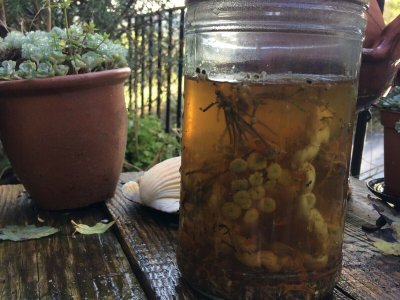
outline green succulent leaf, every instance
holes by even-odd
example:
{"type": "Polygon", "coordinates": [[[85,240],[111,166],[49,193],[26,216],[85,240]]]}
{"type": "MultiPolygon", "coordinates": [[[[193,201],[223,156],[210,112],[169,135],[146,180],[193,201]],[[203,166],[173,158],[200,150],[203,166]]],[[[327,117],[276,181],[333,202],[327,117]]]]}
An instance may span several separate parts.
{"type": "Polygon", "coordinates": [[[113,56],[114,68],[120,68],[125,67],[129,64],[128,63],[125,56],[120,54],[116,54],[114,55],[113,56]]]}
{"type": "Polygon", "coordinates": [[[94,33],[96,28],[95,29],[95,25],[93,21],[88,22],[90,23],[86,23],[82,25],[83,29],[83,30],[85,33],[89,33],[93,34],[94,33]]]}
{"type": "Polygon", "coordinates": [[[0,229],[0,240],[7,240],[17,242],[26,240],[37,239],[55,234],[59,231],[58,229],[51,227],[44,226],[40,227],[36,227],[35,225],[19,226],[14,225],[10,225],[0,229]]]}
{"type": "Polygon", "coordinates": [[[39,46],[46,45],[50,39],[51,38],[51,34],[48,32],[42,31],[38,30],[40,31],[33,31],[26,33],[26,35],[24,43],[30,43],[39,46]]]}
{"type": "MultiPolygon", "coordinates": [[[[10,32],[0,45],[0,54],[5,52],[5,56],[2,60],[8,62],[6,66],[2,65],[0,68],[0,80],[9,80],[35,77],[40,78],[113,69],[127,66],[127,49],[110,41],[108,35],[95,33],[95,27],[93,22],[80,25],[72,25],[66,30],[54,26],[51,32],[37,31],[32,31],[25,34],[17,32],[10,32]],[[16,71],[9,62],[11,58],[14,64],[17,62],[23,66],[16,71]],[[35,73],[32,62],[37,66],[35,73]]],[[[55,1],[55,5],[65,7],[69,6],[69,0],[55,1]]]]}
{"type": "Polygon", "coordinates": [[[61,52],[62,51],[51,51],[51,53],[49,55],[49,61],[53,63],[54,64],[60,64],[64,62],[66,58],[66,55],[61,52]]]}
{"type": "Polygon", "coordinates": [[[19,76],[26,79],[30,79],[34,77],[35,77],[36,71],[37,68],[35,63],[32,61],[28,60],[20,64],[17,72],[18,76],[19,76]]]}
{"type": "Polygon", "coordinates": [[[46,63],[40,63],[37,69],[36,76],[38,78],[42,78],[51,77],[55,76],[55,72],[53,66],[48,62],[44,62],[46,63]]]}
{"type": "Polygon", "coordinates": [[[7,60],[2,62],[2,66],[8,74],[11,74],[15,72],[16,63],[15,61],[7,60]]]}
{"type": "Polygon", "coordinates": [[[87,53],[86,52],[83,56],[82,54],[82,61],[89,70],[90,71],[100,66],[104,62],[104,58],[99,54],[95,52],[91,51],[87,53]]]}
{"type": "Polygon", "coordinates": [[[27,43],[22,46],[22,58],[27,60],[31,60],[36,62],[39,63],[43,58],[45,54],[45,50],[40,47],[33,44],[27,43]]]}
{"type": "Polygon", "coordinates": [[[0,78],[7,80],[11,80],[17,78],[18,76],[15,69],[16,65],[16,63],[17,62],[8,60],[2,62],[2,67],[0,67],[0,78]]]}
{"type": "Polygon", "coordinates": [[[88,48],[94,51],[98,51],[97,50],[107,39],[107,38],[97,33],[93,33],[93,34],[88,35],[87,40],[87,44],[88,48]]]}
{"type": "Polygon", "coordinates": [[[393,88],[390,93],[386,96],[381,98],[378,104],[378,107],[389,110],[400,111],[400,87],[398,86],[394,88],[393,88]]]}
{"type": "Polygon", "coordinates": [[[56,76],[63,76],[67,75],[69,71],[69,67],[65,65],[61,65],[63,64],[59,65],[55,65],[53,66],[55,73],[56,76]]]}
{"type": "Polygon", "coordinates": [[[55,1],[55,6],[62,9],[70,7],[70,6],[72,2],[72,0],[58,0],[60,1],[55,1]]]}
{"type": "Polygon", "coordinates": [[[87,67],[84,61],[82,61],[81,57],[77,55],[71,60],[72,67],[73,66],[76,71],[77,72],[78,72],[82,69],[86,69],[87,67]]]}
{"type": "Polygon", "coordinates": [[[24,34],[20,32],[12,31],[5,37],[4,41],[4,45],[6,49],[20,49],[25,41],[25,39],[26,39],[24,34]]]}
{"type": "Polygon", "coordinates": [[[53,39],[61,39],[65,40],[67,37],[67,35],[65,30],[58,27],[53,27],[51,31],[51,35],[53,39]]]}
{"type": "Polygon", "coordinates": [[[84,34],[82,26],[76,25],[72,25],[68,30],[69,38],[73,38],[74,39],[79,40],[84,37],[83,33],[84,34]]]}

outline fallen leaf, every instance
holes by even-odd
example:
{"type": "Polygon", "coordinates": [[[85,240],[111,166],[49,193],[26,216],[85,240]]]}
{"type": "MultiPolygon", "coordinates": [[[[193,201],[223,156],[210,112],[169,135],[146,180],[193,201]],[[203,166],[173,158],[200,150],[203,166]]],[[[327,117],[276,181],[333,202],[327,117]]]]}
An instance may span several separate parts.
{"type": "Polygon", "coordinates": [[[111,223],[105,224],[100,222],[93,226],[92,227],[84,224],[78,224],[72,220],[71,221],[71,222],[74,226],[75,230],[74,234],[76,232],[86,235],[101,234],[107,231],[111,226],[115,224],[115,221],[109,222],[111,223]]]}
{"type": "Polygon", "coordinates": [[[378,241],[374,242],[374,246],[384,254],[389,255],[393,255],[400,256],[400,242],[392,243],[380,240],[381,241],[378,241]]]}
{"type": "Polygon", "coordinates": [[[386,208],[373,204],[374,209],[379,213],[380,217],[376,222],[375,226],[370,226],[372,230],[364,230],[369,228],[363,227],[364,231],[367,231],[367,238],[373,242],[374,247],[378,249],[381,252],[386,255],[393,255],[400,256],[400,218],[398,213],[393,210],[386,208]]]}
{"type": "Polygon", "coordinates": [[[379,214],[381,216],[386,220],[389,225],[393,222],[400,222],[400,215],[396,210],[388,208],[389,207],[382,206],[382,204],[378,205],[376,204],[372,204],[372,205],[374,208],[379,214]]]}
{"type": "Polygon", "coordinates": [[[55,228],[46,226],[38,227],[34,225],[20,226],[14,225],[10,225],[0,229],[0,240],[21,241],[34,239],[38,239],[44,237],[52,235],[58,232],[59,230],[55,228]]]}
{"type": "Polygon", "coordinates": [[[387,242],[392,243],[398,242],[396,232],[390,227],[386,227],[388,228],[383,228],[370,233],[367,233],[367,238],[372,241],[383,241],[387,242]]]}

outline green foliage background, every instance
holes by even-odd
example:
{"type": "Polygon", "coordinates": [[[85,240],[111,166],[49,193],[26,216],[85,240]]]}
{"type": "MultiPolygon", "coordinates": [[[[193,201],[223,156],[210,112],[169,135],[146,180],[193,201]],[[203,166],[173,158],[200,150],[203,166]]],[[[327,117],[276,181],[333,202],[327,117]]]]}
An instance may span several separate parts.
{"type": "Polygon", "coordinates": [[[155,115],[150,115],[140,118],[132,114],[129,119],[128,134],[128,139],[126,153],[126,160],[128,164],[125,165],[125,170],[130,171],[139,170],[145,170],[153,165],[166,159],[180,155],[180,139],[177,134],[164,132],[159,119],[155,115]]]}
{"type": "MultiPolygon", "coordinates": [[[[167,8],[171,6],[170,0],[74,0],[70,0],[71,3],[68,9],[69,22],[76,21],[88,22],[93,20],[99,30],[110,34],[111,38],[119,37],[126,29],[128,19],[133,17],[138,14],[151,12],[154,7],[161,8],[167,8]]],[[[0,0],[4,2],[8,26],[14,29],[27,31],[40,29],[45,31],[47,19],[47,10],[45,9],[47,0],[0,0]]],[[[52,9],[52,25],[62,27],[64,23],[61,10],[52,9]]],[[[64,0],[50,0],[53,5],[64,0]]]]}
{"type": "Polygon", "coordinates": [[[384,16],[385,21],[387,24],[389,23],[400,14],[400,0],[387,0],[385,1],[384,16]]]}

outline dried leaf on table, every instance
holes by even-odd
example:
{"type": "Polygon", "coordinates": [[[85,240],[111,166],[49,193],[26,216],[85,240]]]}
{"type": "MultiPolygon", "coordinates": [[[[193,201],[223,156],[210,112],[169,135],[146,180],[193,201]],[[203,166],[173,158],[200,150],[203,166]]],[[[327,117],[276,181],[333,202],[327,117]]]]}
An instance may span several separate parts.
{"type": "Polygon", "coordinates": [[[375,225],[371,225],[373,228],[373,230],[365,230],[367,229],[364,224],[363,230],[367,232],[368,239],[374,242],[373,245],[381,252],[386,255],[393,255],[400,256],[400,219],[398,214],[394,211],[386,207],[386,208],[373,204],[374,209],[378,212],[380,216],[377,220],[375,225]]]}
{"type": "Polygon", "coordinates": [[[378,213],[382,218],[384,218],[389,225],[393,223],[394,222],[400,222],[400,214],[395,210],[388,207],[386,207],[381,204],[380,205],[373,203],[375,204],[372,204],[373,207],[378,213]]]}
{"type": "Polygon", "coordinates": [[[111,226],[115,224],[115,221],[105,224],[100,222],[93,226],[92,227],[84,224],[78,224],[72,220],[71,219],[71,223],[74,225],[75,231],[74,233],[78,232],[78,233],[86,235],[101,234],[107,231],[111,226]]]}
{"type": "Polygon", "coordinates": [[[381,241],[378,241],[374,242],[374,246],[384,254],[389,255],[393,255],[400,256],[400,242],[398,242],[392,243],[380,240],[381,241]]]}
{"type": "Polygon", "coordinates": [[[10,225],[0,229],[0,240],[20,241],[35,239],[39,239],[40,238],[49,236],[54,234],[58,232],[59,230],[55,228],[46,226],[38,227],[34,225],[20,226],[14,225],[10,225]]]}

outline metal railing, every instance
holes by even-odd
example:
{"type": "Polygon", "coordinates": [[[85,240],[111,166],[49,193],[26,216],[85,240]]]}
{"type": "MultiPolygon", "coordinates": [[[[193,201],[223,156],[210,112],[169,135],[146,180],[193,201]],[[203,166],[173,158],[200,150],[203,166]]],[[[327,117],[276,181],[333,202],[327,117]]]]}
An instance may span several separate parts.
{"type": "Polygon", "coordinates": [[[152,14],[142,15],[136,16],[128,21],[128,30],[129,62],[132,72],[129,84],[129,100],[128,107],[130,111],[134,111],[143,117],[147,114],[155,114],[163,121],[166,131],[170,131],[173,128],[181,128],[181,123],[183,96],[183,55],[184,33],[184,8],[176,8],[157,12],[152,14]]]}

